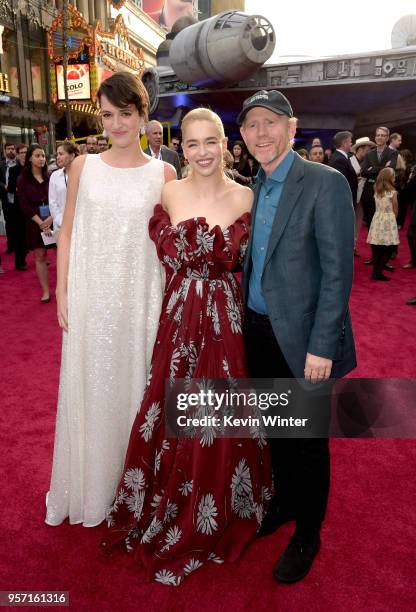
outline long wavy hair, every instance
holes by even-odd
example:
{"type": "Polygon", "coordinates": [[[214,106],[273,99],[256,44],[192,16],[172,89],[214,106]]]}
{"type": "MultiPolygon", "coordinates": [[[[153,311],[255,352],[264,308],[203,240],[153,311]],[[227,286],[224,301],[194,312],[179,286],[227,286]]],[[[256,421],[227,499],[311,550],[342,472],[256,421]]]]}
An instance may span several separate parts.
{"type": "MultiPolygon", "coordinates": [[[[33,144],[28,147],[27,152],[25,158],[25,162],[22,170],[23,174],[26,178],[31,178],[33,175],[32,164],[30,160],[34,151],[38,149],[42,150],[45,154],[43,147],[38,144],[33,144]]],[[[42,176],[43,180],[47,180],[48,176],[48,171],[47,162],[45,159],[45,164],[42,169],[42,176]]],[[[46,154],[45,157],[46,159],[46,154]]]]}
{"type": "Polygon", "coordinates": [[[374,190],[375,194],[381,197],[390,192],[395,191],[395,172],[393,168],[387,167],[381,170],[378,175],[374,186],[374,190]]]}

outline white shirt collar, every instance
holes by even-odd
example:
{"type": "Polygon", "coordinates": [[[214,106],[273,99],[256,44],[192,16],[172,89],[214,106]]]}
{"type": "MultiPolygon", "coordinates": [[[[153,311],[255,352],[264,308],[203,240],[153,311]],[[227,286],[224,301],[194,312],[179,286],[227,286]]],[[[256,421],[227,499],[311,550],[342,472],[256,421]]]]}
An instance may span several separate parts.
{"type": "Polygon", "coordinates": [[[342,154],[348,159],[349,159],[349,158],[348,154],[344,151],[340,149],[335,149],[342,154]]]}
{"type": "Polygon", "coordinates": [[[162,159],[161,156],[161,149],[160,147],[159,152],[157,155],[153,150],[152,148],[149,144],[149,149],[151,153],[152,157],[160,160],[162,159]]]}

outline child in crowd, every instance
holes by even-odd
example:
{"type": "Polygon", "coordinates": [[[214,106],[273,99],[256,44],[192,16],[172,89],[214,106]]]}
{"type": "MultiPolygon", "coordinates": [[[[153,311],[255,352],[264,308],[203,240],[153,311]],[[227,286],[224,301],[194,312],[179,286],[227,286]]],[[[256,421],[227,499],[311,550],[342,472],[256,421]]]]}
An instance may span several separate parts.
{"type": "Polygon", "coordinates": [[[376,210],[371,223],[367,239],[367,243],[372,244],[373,260],[373,269],[372,280],[388,281],[391,279],[383,273],[385,266],[389,260],[394,247],[400,243],[396,219],[398,212],[398,206],[397,193],[394,188],[395,176],[394,169],[387,167],[381,170],[378,175],[374,186],[376,210]]]}

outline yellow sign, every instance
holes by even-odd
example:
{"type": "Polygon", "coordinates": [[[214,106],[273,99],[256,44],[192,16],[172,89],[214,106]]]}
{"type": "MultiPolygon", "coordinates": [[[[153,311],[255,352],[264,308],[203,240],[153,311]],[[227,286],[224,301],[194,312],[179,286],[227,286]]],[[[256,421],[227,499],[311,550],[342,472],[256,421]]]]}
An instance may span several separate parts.
{"type": "Polygon", "coordinates": [[[10,93],[9,83],[9,79],[7,74],[3,73],[0,73],[0,91],[7,93],[10,93]]]}

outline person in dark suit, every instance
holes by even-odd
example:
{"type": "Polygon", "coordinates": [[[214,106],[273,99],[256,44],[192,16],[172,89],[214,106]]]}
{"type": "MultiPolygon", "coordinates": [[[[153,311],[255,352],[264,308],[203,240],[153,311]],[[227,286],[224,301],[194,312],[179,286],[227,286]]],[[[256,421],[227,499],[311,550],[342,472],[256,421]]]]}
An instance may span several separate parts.
{"type": "Polygon", "coordinates": [[[17,194],[17,181],[23,169],[28,146],[24,144],[20,144],[16,146],[16,154],[17,164],[9,169],[7,188],[7,195],[9,203],[9,223],[10,233],[13,239],[14,249],[15,266],[16,270],[23,271],[27,270],[26,261],[27,248],[26,241],[26,233],[25,218],[20,206],[17,194]]]}
{"type": "Polygon", "coordinates": [[[14,144],[6,142],[4,149],[5,158],[0,161],[0,197],[2,205],[7,241],[7,248],[6,253],[12,253],[15,247],[13,233],[13,211],[9,201],[6,189],[9,178],[9,172],[16,164],[16,153],[14,144]]]}
{"type": "Polygon", "coordinates": [[[174,151],[163,145],[163,126],[158,121],[152,120],[146,125],[146,134],[149,145],[143,152],[156,158],[160,159],[172,165],[175,169],[177,174],[177,178],[181,180],[181,167],[179,155],[174,151]]]}
{"type": "Polygon", "coordinates": [[[4,215],[4,210],[7,205],[7,199],[6,180],[5,171],[2,164],[0,164],[0,200],[2,207],[3,213],[4,215]]]}
{"type": "MultiPolygon", "coordinates": [[[[249,151],[261,165],[258,177],[252,214],[252,233],[243,268],[243,285],[246,307],[244,330],[248,370],[253,378],[296,378],[310,396],[318,413],[329,424],[329,394],[322,404],[316,403],[313,389],[332,384],[329,380],[345,375],[356,366],[355,350],[348,304],[353,279],[354,214],[350,189],[344,176],[325,165],[304,160],[291,149],[291,142],[297,129],[290,102],[279,91],[261,91],[246,100],[238,119],[241,133],[249,151]]],[[[320,547],[320,529],[325,515],[329,489],[329,446],[327,437],[269,439],[276,492],[258,535],[269,535],[285,522],[296,520],[296,530],[288,546],[274,568],[273,574],[276,580],[283,582],[296,582],[307,574],[320,547]]]]}
{"type": "Polygon", "coordinates": [[[411,211],[407,233],[410,256],[410,261],[403,265],[403,268],[408,269],[416,268],[416,166],[411,173],[407,184],[405,188],[405,198],[411,203],[411,211]]]}
{"type": "Polygon", "coordinates": [[[352,147],[352,133],[348,131],[343,131],[335,134],[334,141],[335,150],[328,161],[328,166],[332,167],[340,172],[344,175],[348,182],[351,190],[352,198],[354,207],[356,206],[357,200],[358,180],[357,175],[350,161],[349,155],[352,147]]]}
{"type": "MultiPolygon", "coordinates": [[[[361,200],[363,208],[363,220],[369,228],[375,212],[374,187],[376,179],[380,171],[385,167],[391,167],[396,170],[399,153],[398,151],[388,146],[390,131],[387,127],[381,126],[376,129],[375,138],[376,148],[368,152],[364,158],[361,167],[361,176],[367,179],[365,183],[361,200]]],[[[364,262],[366,264],[373,264],[373,256],[364,262]]]]}
{"type": "Polygon", "coordinates": [[[378,173],[385,167],[389,167],[396,168],[399,152],[387,146],[390,133],[388,127],[377,127],[375,136],[376,148],[369,151],[364,158],[361,167],[361,173],[362,177],[367,179],[364,188],[362,198],[364,217],[365,223],[369,226],[375,211],[374,190],[374,186],[378,173]]]}

